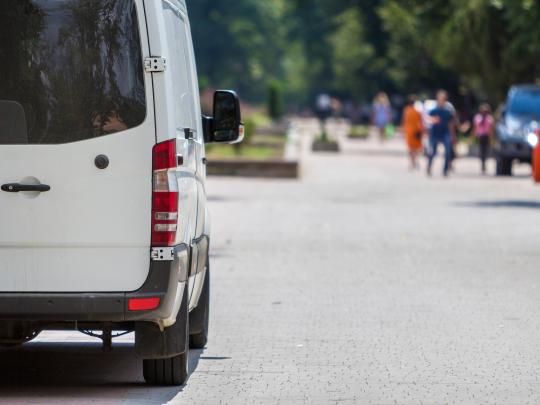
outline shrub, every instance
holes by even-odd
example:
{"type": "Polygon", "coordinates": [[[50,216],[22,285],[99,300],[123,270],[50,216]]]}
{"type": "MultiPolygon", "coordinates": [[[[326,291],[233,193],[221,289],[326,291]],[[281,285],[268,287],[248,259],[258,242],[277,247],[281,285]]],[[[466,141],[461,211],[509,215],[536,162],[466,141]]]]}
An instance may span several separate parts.
{"type": "Polygon", "coordinates": [[[349,136],[350,138],[367,139],[369,136],[369,126],[360,125],[358,126],[352,126],[350,130],[349,136]]]}
{"type": "Polygon", "coordinates": [[[281,84],[276,80],[271,80],[268,84],[268,94],[267,98],[268,106],[268,112],[271,118],[275,121],[279,120],[283,115],[284,111],[283,92],[281,84]]]}

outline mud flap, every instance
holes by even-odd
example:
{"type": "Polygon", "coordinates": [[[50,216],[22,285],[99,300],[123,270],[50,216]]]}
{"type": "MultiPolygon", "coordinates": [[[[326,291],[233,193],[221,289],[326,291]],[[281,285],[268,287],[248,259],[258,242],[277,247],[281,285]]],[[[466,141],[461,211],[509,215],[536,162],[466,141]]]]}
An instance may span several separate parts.
{"type": "Polygon", "coordinates": [[[167,328],[162,332],[160,328],[157,324],[149,322],[136,322],[135,327],[135,352],[138,357],[144,359],[164,359],[173,357],[186,352],[189,325],[188,318],[189,311],[188,306],[189,304],[187,283],[184,289],[181,306],[178,314],[176,323],[172,326],[167,328]]]}

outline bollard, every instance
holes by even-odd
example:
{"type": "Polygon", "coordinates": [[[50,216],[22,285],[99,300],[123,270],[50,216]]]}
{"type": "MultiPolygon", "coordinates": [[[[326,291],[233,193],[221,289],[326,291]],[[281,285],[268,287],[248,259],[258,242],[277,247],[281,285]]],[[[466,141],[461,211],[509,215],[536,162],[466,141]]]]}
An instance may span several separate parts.
{"type": "Polygon", "coordinates": [[[536,134],[537,138],[537,142],[536,140],[535,145],[533,148],[532,165],[532,171],[533,179],[535,183],[540,183],[540,143],[538,133],[536,134]]]}

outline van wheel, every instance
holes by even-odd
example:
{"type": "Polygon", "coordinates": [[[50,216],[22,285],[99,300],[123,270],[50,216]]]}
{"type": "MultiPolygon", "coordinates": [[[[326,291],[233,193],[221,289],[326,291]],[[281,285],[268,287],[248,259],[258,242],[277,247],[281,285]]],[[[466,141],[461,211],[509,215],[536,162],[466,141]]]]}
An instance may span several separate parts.
{"type": "Polygon", "coordinates": [[[507,158],[499,156],[496,161],[496,172],[497,176],[512,176],[512,159],[507,158]]]}
{"type": "Polygon", "coordinates": [[[143,360],[144,364],[143,372],[145,381],[150,385],[159,386],[177,386],[182,385],[187,381],[188,375],[187,364],[188,366],[188,354],[187,352],[180,355],[166,359],[159,359],[143,360]]]}
{"type": "Polygon", "coordinates": [[[194,349],[204,349],[208,341],[210,296],[210,266],[207,258],[207,267],[203,286],[197,307],[190,313],[190,325],[191,329],[190,342],[190,347],[194,349]]]}
{"type": "Polygon", "coordinates": [[[176,386],[183,385],[187,380],[189,376],[188,368],[189,360],[189,309],[188,286],[187,282],[184,290],[181,307],[177,318],[177,322],[184,322],[185,326],[182,329],[185,334],[184,343],[184,352],[173,357],[161,359],[143,359],[143,375],[146,382],[151,385],[160,386],[176,386]]]}

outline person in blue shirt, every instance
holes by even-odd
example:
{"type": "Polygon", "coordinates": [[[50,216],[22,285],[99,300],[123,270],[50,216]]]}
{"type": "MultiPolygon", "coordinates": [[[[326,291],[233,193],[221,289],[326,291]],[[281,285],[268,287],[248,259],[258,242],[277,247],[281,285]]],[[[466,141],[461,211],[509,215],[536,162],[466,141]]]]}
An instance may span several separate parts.
{"type": "Polygon", "coordinates": [[[373,104],[372,117],[372,124],[377,128],[381,142],[384,142],[386,137],[386,130],[388,126],[392,121],[392,111],[390,101],[386,93],[382,92],[376,96],[373,104]]]}
{"type": "Polygon", "coordinates": [[[452,134],[454,122],[454,110],[449,106],[448,99],[448,93],[441,89],[437,94],[437,106],[429,113],[431,126],[429,139],[430,143],[430,149],[428,159],[427,175],[431,177],[433,160],[437,153],[438,144],[443,144],[445,153],[445,159],[443,175],[447,177],[451,163],[452,143],[452,134]]]}

